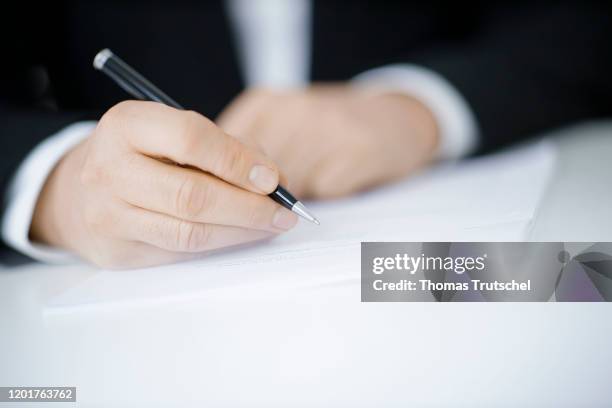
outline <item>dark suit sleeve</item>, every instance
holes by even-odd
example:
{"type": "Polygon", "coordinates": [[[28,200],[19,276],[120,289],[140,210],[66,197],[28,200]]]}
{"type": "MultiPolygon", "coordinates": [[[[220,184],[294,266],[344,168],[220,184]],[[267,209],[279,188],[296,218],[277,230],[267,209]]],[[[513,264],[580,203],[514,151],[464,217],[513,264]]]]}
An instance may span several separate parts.
{"type": "Polygon", "coordinates": [[[34,147],[43,140],[70,124],[77,121],[92,118],[91,114],[75,111],[64,111],[55,109],[53,99],[45,95],[46,81],[43,66],[28,65],[24,63],[12,70],[4,69],[0,72],[1,77],[0,82],[0,191],[2,202],[6,203],[6,194],[9,181],[21,162],[34,147]]]}
{"type": "Polygon", "coordinates": [[[2,214],[6,205],[9,183],[20,164],[32,149],[43,140],[71,123],[93,117],[83,112],[61,110],[57,108],[52,95],[52,89],[46,70],[49,53],[60,53],[62,48],[58,45],[57,28],[47,26],[47,21],[58,21],[47,13],[34,13],[10,6],[0,18],[0,42],[2,53],[2,59],[0,63],[0,198],[2,202],[2,214]]]}
{"type": "Polygon", "coordinates": [[[480,152],[488,151],[536,133],[582,120],[612,115],[612,76],[611,19],[607,7],[582,3],[498,8],[483,13],[481,27],[467,39],[450,44],[444,44],[419,54],[414,61],[443,75],[464,95],[475,114],[481,131],[480,152]]]}
{"type": "Polygon", "coordinates": [[[2,199],[2,215],[7,202],[10,180],[23,160],[36,145],[49,136],[66,126],[74,122],[85,118],[85,115],[75,112],[70,113],[48,112],[43,109],[26,108],[14,106],[6,106],[0,107],[0,192],[2,199]]]}
{"type": "Polygon", "coordinates": [[[6,203],[6,193],[10,180],[20,163],[35,146],[47,137],[73,122],[80,120],[82,116],[77,113],[53,113],[41,111],[0,108],[0,190],[2,194],[3,203],[6,203]]]}

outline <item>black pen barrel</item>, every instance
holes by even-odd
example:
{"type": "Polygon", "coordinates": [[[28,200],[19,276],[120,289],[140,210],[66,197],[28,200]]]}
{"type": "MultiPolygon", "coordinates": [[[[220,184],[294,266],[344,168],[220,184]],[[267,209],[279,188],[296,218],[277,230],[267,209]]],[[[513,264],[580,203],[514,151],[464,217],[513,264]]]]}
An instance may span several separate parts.
{"type": "Polygon", "coordinates": [[[289,192],[280,185],[278,185],[275,191],[269,194],[269,197],[279,204],[290,210],[292,209],[294,205],[298,200],[293,197],[289,192]]]}
{"type": "Polygon", "coordinates": [[[112,78],[126,91],[137,99],[159,102],[178,109],[184,109],[181,105],[145,78],[124,61],[109,50],[105,49],[99,53],[94,62],[94,66],[112,78]]]}

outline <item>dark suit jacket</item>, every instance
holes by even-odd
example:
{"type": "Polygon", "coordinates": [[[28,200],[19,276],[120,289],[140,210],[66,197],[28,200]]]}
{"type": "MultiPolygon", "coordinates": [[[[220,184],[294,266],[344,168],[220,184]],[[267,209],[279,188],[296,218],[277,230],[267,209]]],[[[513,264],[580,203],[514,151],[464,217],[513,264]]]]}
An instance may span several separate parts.
{"type": "MultiPolygon", "coordinates": [[[[536,132],[582,119],[609,116],[612,112],[612,34],[610,14],[607,6],[582,2],[514,2],[507,4],[471,1],[455,2],[432,0],[425,2],[357,0],[314,0],[312,80],[346,80],[367,69],[398,62],[416,63],[435,70],[448,79],[466,98],[477,117],[482,134],[482,152],[498,147],[536,132]]],[[[72,121],[95,117],[128,95],[92,68],[92,57],[103,47],[111,48],[183,105],[213,118],[243,87],[228,19],[221,1],[110,1],[53,1],[41,6],[26,2],[19,6],[5,6],[1,17],[0,134],[0,194],[4,195],[9,178],[22,159],[36,143],[72,121]]]]}

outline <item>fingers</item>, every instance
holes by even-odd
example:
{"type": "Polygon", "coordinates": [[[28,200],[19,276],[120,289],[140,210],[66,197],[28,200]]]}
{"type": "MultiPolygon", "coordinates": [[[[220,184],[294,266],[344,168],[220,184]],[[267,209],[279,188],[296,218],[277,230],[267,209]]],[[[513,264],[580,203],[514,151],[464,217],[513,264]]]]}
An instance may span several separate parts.
{"type": "Polygon", "coordinates": [[[206,223],[254,229],[276,233],[283,232],[293,227],[297,222],[297,216],[276,203],[268,197],[252,193],[229,184],[215,177],[196,170],[163,163],[148,157],[134,153],[114,170],[118,173],[113,178],[113,191],[118,197],[135,206],[171,216],[175,218],[198,223],[206,223]]]}
{"type": "Polygon", "coordinates": [[[305,186],[305,196],[329,199],[345,196],[358,191],[364,190],[375,184],[379,173],[376,169],[369,165],[367,154],[353,151],[351,157],[330,157],[324,158],[317,163],[316,170],[305,186]],[[360,166],[355,167],[355,163],[360,163],[360,166]]]}
{"type": "Polygon", "coordinates": [[[104,215],[106,226],[100,234],[112,238],[148,244],[165,251],[183,253],[198,253],[264,239],[274,236],[271,232],[211,224],[197,223],[183,220],[166,215],[123,204],[119,204],[104,215]]]}
{"type": "Polygon", "coordinates": [[[99,127],[103,129],[110,126],[114,132],[120,132],[133,149],[149,156],[167,158],[179,164],[192,166],[215,175],[230,183],[260,194],[268,194],[275,189],[279,181],[279,173],[276,165],[261,153],[241,143],[236,139],[226,134],[211,121],[199,114],[191,111],[182,111],[154,102],[140,102],[128,101],[119,104],[108,111],[102,119],[99,127]]]}
{"type": "Polygon", "coordinates": [[[249,135],[254,125],[262,115],[260,114],[267,111],[268,105],[275,102],[282,94],[278,92],[262,88],[252,88],[245,91],[232,101],[219,116],[216,121],[220,127],[230,134],[239,137],[248,142],[254,140],[249,135]]]}

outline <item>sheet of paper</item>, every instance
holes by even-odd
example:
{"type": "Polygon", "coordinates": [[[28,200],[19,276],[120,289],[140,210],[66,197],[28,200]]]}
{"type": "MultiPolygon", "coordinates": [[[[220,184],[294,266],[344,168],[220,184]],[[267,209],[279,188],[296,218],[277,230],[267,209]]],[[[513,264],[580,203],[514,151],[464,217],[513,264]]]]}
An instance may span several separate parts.
{"type": "Polygon", "coordinates": [[[329,202],[307,203],[321,221],[320,227],[303,222],[291,232],[272,240],[245,247],[227,249],[187,263],[129,271],[101,271],[87,280],[51,299],[46,311],[63,312],[80,307],[120,306],[129,303],[157,302],[195,297],[260,296],[271,291],[302,290],[306,288],[358,282],[360,278],[360,241],[518,241],[527,239],[540,201],[553,171],[556,155],[552,143],[545,141],[510,151],[466,161],[441,164],[403,181],[356,196],[329,202]]]}

